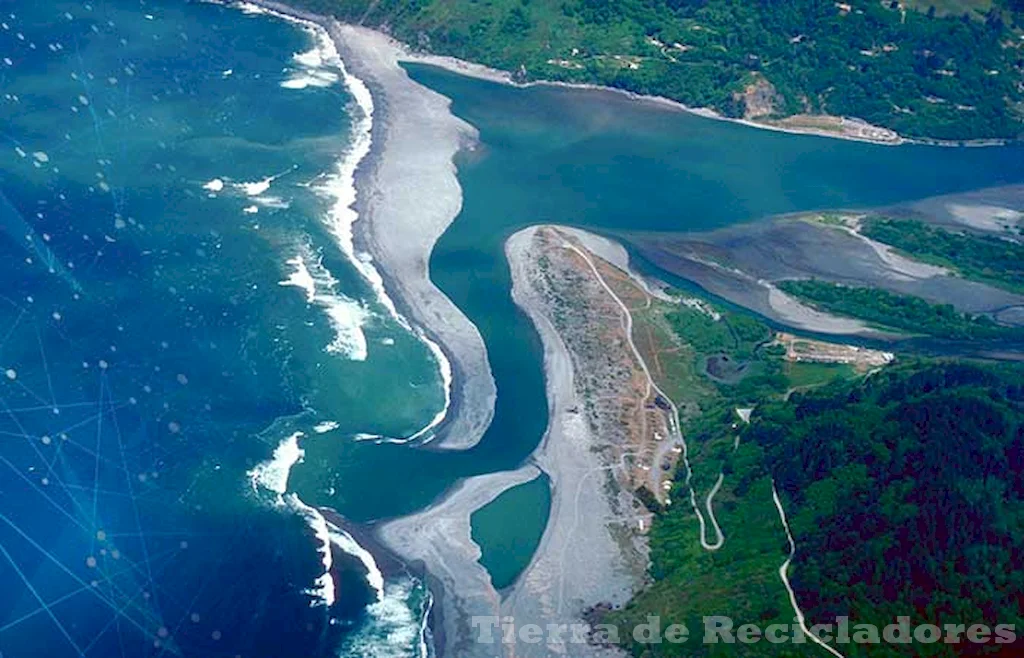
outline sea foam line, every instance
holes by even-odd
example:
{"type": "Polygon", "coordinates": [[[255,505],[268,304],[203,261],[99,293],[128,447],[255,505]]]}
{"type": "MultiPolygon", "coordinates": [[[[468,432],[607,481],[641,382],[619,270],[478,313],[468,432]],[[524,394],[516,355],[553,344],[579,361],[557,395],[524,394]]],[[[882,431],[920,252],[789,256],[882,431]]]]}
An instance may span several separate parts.
{"type": "Polygon", "coordinates": [[[376,593],[376,602],[383,600],[385,592],[385,584],[383,575],[372,555],[355,540],[349,533],[330,522],[326,522],[329,530],[329,539],[333,545],[346,553],[355,557],[360,560],[367,572],[366,580],[376,593]]]}
{"type": "Polygon", "coordinates": [[[305,504],[296,494],[290,493],[285,499],[289,508],[301,516],[313,531],[317,541],[317,551],[320,556],[324,571],[314,582],[314,586],[303,591],[312,597],[311,607],[322,605],[328,607],[334,605],[337,593],[336,584],[332,573],[333,565],[333,555],[331,549],[331,536],[328,523],[322,513],[317,509],[305,504]]]}
{"type": "Polygon", "coordinates": [[[359,559],[366,570],[366,580],[375,593],[375,604],[384,601],[384,577],[372,555],[347,532],[327,520],[320,510],[304,503],[296,493],[287,491],[291,468],[303,460],[305,452],[299,445],[299,439],[304,436],[302,432],[295,432],[283,439],[275,449],[271,458],[257,465],[247,473],[254,491],[265,490],[276,494],[274,506],[288,509],[302,517],[313,532],[317,542],[317,551],[323,566],[323,573],[315,579],[313,586],[303,591],[312,598],[311,606],[333,606],[336,601],[337,589],[332,570],[334,566],[332,546],[359,559]]]}
{"type": "Polygon", "coordinates": [[[453,378],[451,364],[443,349],[419,327],[414,327],[398,310],[386,290],[382,276],[373,263],[372,255],[364,251],[357,251],[354,242],[354,225],[360,218],[355,208],[357,193],[355,178],[359,166],[371,151],[374,105],[372,95],[365,83],[348,71],[332,37],[322,25],[247,2],[233,4],[247,14],[271,15],[300,26],[314,39],[314,49],[295,55],[300,63],[316,63],[320,66],[334,66],[341,74],[341,80],[353,99],[358,118],[352,129],[352,145],[339,161],[333,174],[324,178],[313,190],[331,202],[327,226],[346,258],[370,286],[377,300],[402,327],[416,336],[430,351],[437,364],[444,392],[444,406],[425,426],[408,437],[397,439],[386,439],[387,442],[402,443],[423,439],[425,443],[434,438],[429,434],[445,420],[450,410],[453,378]]]}
{"type": "Polygon", "coordinates": [[[330,539],[325,519],[318,511],[304,504],[296,494],[287,494],[290,472],[293,466],[301,462],[305,453],[297,441],[304,436],[302,432],[295,432],[282,440],[275,449],[271,458],[257,465],[247,473],[254,491],[266,490],[276,494],[274,507],[290,509],[303,517],[316,536],[318,543],[318,553],[324,566],[324,571],[314,582],[314,586],[303,591],[312,597],[311,606],[324,605],[329,607],[335,603],[336,589],[331,571],[333,560],[330,548],[330,539]]]}
{"type": "Polygon", "coordinates": [[[452,376],[451,363],[441,347],[419,327],[415,327],[399,312],[386,290],[382,276],[374,265],[372,255],[366,252],[356,252],[354,245],[354,224],[360,218],[355,206],[357,198],[355,178],[359,165],[371,151],[374,104],[372,96],[366,84],[347,70],[332,38],[322,26],[316,26],[318,38],[327,56],[322,60],[335,64],[342,73],[342,79],[360,112],[360,119],[354,128],[355,140],[347,156],[339,162],[336,174],[320,188],[321,193],[334,199],[334,205],[330,214],[331,222],[329,226],[344,253],[372,288],[377,298],[399,324],[408,331],[412,332],[430,351],[437,363],[445,397],[442,409],[422,428],[408,437],[392,442],[409,442],[425,437],[446,418],[451,406],[452,376]]]}
{"type": "Polygon", "coordinates": [[[302,460],[305,452],[299,447],[298,440],[304,436],[302,432],[295,432],[281,441],[274,451],[271,459],[259,464],[247,472],[253,490],[257,491],[261,488],[276,493],[278,497],[278,504],[281,504],[283,495],[287,492],[287,487],[291,468],[302,460]]]}

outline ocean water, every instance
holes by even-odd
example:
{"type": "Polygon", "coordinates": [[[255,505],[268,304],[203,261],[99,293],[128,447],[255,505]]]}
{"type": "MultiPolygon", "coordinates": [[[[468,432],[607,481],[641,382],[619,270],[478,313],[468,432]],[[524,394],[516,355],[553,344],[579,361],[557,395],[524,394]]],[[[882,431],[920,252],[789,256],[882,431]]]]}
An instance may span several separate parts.
{"type": "Polygon", "coordinates": [[[369,108],[359,82],[348,79],[329,42],[314,30],[251,11],[198,2],[115,0],[87,2],[37,0],[0,4],[0,593],[0,653],[4,656],[262,656],[375,655],[358,644],[378,635],[399,655],[419,654],[421,620],[430,598],[418,582],[399,574],[385,579],[359,544],[288,488],[289,469],[314,442],[354,442],[366,436],[429,438],[429,427],[445,412],[446,392],[438,357],[381,295],[372,265],[351,245],[352,172],[368,146],[369,108]]]}
{"type": "MultiPolygon", "coordinates": [[[[417,66],[413,75],[454,99],[453,110],[481,129],[482,146],[459,160],[466,205],[431,259],[435,280],[481,329],[500,390],[494,423],[477,449],[456,455],[415,449],[406,439],[428,442],[448,406],[443,355],[404,320],[382,290],[372,263],[351,241],[354,168],[368,149],[372,102],[316,30],[247,8],[176,0],[22,0],[0,4],[0,593],[0,653],[4,656],[413,656],[425,653],[423,623],[431,599],[421,583],[397,569],[382,568],[321,506],[361,523],[407,513],[425,506],[461,476],[514,467],[537,446],[547,422],[539,340],[511,301],[501,242],[516,228],[542,220],[608,229],[701,229],[786,211],[838,205],[873,205],[1024,179],[1021,149],[888,148],[762,132],[627,102],[620,96],[541,88],[513,90],[417,66]]],[[[524,565],[544,523],[545,492],[537,484],[499,499],[473,529],[499,584],[507,584],[524,565]]]]}

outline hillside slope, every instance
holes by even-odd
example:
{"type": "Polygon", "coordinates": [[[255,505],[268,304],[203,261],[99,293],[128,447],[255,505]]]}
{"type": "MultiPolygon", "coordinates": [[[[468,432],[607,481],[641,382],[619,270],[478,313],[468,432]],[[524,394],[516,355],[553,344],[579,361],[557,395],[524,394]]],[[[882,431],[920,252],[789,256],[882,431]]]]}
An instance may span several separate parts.
{"type": "Polygon", "coordinates": [[[1018,0],[963,0],[940,2],[940,11],[923,1],[909,3],[854,0],[844,3],[821,0],[434,0],[294,0],[297,4],[385,30],[412,46],[509,70],[521,78],[597,83],[641,93],[666,96],[691,106],[710,107],[728,116],[765,120],[820,114],[855,117],[908,136],[953,140],[1018,137],[1024,130],[1024,22],[1018,0]]]}

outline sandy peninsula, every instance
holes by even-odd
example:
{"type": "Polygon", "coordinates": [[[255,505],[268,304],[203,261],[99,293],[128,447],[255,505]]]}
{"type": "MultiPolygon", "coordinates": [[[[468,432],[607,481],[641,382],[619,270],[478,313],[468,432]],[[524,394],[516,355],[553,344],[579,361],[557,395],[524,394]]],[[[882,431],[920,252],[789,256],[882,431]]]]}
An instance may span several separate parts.
{"type": "Polygon", "coordinates": [[[414,321],[437,340],[453,366],[452,407],[436,445],[445,449],[467,449],[477,443],[491,422],[496,391],[482,337],[474,325],[430,279],[429,260],[433,246],[461,210],[462,194],[453,160],[456,153],[477,140],[476,130],[449,112],[450,100],[412,81],[400,65],[404,52],[380,32],[329,22],[327,26],[349,71],[366,84],[374,98],[373,152],[356,179],[360,217],[357,233],[414,321]]]}
{"type": "Polygon", "coordinates": [[[502,617],[520,628],[526,624],[581,626],[588,608],[624,605],[647,581],[646,531],[650,526],[650,514],[633,492],[646,487],[653,497],[667,503],[660,464],[680,454],[678,428],[670,404],[662,396],[631,342],[629,315],[614,291],[625,284],[643,292],[637,296],[662,294],[630,270],[624,248],[599,236],[564,227],[534,226],[515,233],[506,243],[506,254],[512,273],[514,300],[535,324],[543,345],[550,424],[540,445],[520,470],[468,478],[440,503],[420,513],[384,524],[379,534],[405,561],[421,564],[439,590],[439,652],[450,656],[621,656],[621,649],[550,637],[543,642],[481,642],[482,629],[472,621],[474,616],[502,617]],[[470,515],[504,490],[544,472],[552,486],[551,513],[540,543],[529,565],[510,588],[497,592],[479,563],[480,549],[471,539],[470,515]]]}
{"type": "Polygon", "coordinates": [[[436,242],[462,209],[462,193],[453,159],[457,152],[477,142],[477,130],[448,111],[451,100],[412,81],[399,63],[409,58],[402,46],[380,32],[347,24],[273,0],[253,0],[249,3],[284,16],[310,22],[327,31],[339,53],[348,72],[368,88],[372,99],[371,153],[360,163],[355,176],[357,220],[353,237],[360,250],[370,254],[388,292],[402,312],[440,348],[451,367],[450,408],[429,446],[436,449],[465,450],[477,444],[492,420],[496,389],[480,331],[430,279],[429,258],[436,242]]]}

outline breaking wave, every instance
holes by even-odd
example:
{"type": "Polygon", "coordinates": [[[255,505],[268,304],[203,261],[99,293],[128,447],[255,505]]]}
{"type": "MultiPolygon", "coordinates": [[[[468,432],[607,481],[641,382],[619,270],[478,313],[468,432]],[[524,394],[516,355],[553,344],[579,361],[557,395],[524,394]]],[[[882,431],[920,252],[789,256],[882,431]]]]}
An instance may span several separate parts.
{"type": "Polygon", "coordinates": [[[297,287],[304,291],[307,303],[321,308],[325,313],[335,334],[333,340],[325,347],[329,353],[338,354],[355,361],[365,361],[368,355],[368,347],[363,327],[372,314],[360,301],[351,298],[338,291],[338,282],[322,262],[322,258],[315,256],[307,246],[301,246],[298,254],[285,262],[293,269],[287,279],[280,281],[279,285],[297,287]]]}

